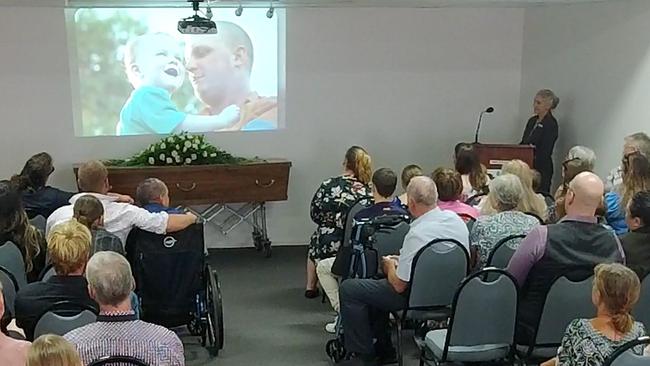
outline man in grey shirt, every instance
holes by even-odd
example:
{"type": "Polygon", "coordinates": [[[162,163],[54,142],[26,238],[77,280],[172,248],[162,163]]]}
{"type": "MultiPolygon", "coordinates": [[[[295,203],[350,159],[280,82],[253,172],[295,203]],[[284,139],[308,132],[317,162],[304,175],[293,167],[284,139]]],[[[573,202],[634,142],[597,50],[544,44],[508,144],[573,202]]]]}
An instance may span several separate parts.
{"type": "Polygon", "coordinates": [[[440,210],[437,206],[438,195],[435,183],[428,177],[420,176],[412,179],[407,188],[408,204],[409,211],[415,219],[412,223],[409,231],[405,237],[399,257],[382,257],[382,268],[386,279],[349,279],[342,282],[340,289],[341,313],[347,351],[360,355],[358,360],[352,360],[353,364],[374,365],[382,364],[394,357],[395,353],[391,343],[388,322],[388,315],[390,311],[402,309],[407,305],[407,290],[409,285],[413,260],[418,251],[434,239],[455,239],[468,249],[468,230],[461,218],[453,212],[440,210]],[[374,344],[373,339],[377,340],[374,344]]]}

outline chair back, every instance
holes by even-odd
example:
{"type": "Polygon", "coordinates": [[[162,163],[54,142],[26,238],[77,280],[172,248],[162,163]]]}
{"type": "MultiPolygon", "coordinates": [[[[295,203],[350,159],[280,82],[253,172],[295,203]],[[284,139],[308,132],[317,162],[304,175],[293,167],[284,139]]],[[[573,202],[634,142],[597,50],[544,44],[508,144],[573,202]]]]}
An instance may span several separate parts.
{"type": "Polygon", "coordinates": [[[641,281],[641,287],[640,296],[639,300],[635,306],[632,313],[635,319],[645,325],[646,329],[650,329],[650,275],[648,275],[641,281]]]}
{"type": "Polygon", "coordinates": [[[97,318],[97,310],[89,306],[79,304],[69,301],[62,301],[54,304],[44,311],[39,317],[34,330],[34,339],[44,334],[64,335],[70,331],[95,322],[97,318]]]}
{"type": "Polygon", "coordinates": [[[617,349],[607,358],[603,364],[603,366],[645,366],[650,365],[650,356],[641,356],[633,352],[633,348],[641,347],[642,348],[650,345],[650,336],[645,336],[635,340],[631,341],[622,346],[617,349]]]}
{"type": "Polygon", "coordinates": [[[45,282],[51,278],[52,277],[56,275],[56,272],[53,266],[52,265],[48,265],[44,270],[41,276],[41,281],[45,282]]]}
{"type": "Polygon", "coordinates": [[[41,215],[37,215],[29,220],[30,224],[38,229],[41,233],[45,234],[46,228],[46,223],[47,221],[45,217],[41,215]]]}
{"type": "Polygon", "coordinates": [[[16,292],[27,284],[25,264],[21,253],[16,244],[10,241],[4,243],[0,243],[0,265],[8,270],[15,277],[17,285],[16,292]]]}
{"type": "Polygon", "coordinates": [[[14,305],[16,297],[17,291],[17,285],[16,280],[12,273],[2,266],[0,266],[0,282],[3,287],[2,295],[4,299],[5,308],[7,313],[11,314],[12,319],[15,315],[15,310],[14,305]]]}
{"type": "Polygon", "coordinates": [[[483,193],[479,193],[468,198],[465,202],[468,205],[473,206],[477,206],[480,202],[487,194],[483,193]]]}
{"type": "Polygon", "coordinates": [[[538,220],[538,222],[541,224],[539,225],[544,225],[545,223],[543,219],[538,215],[532,212],[525,212],[526,215],[531,216],[538,220]]]}
{"type": "Polygon", "coordinates": [[[476,221],[476,219],[470,215],[465,213],[457,213],[457,214],[465,223],[469,232],[471,232],[474,225],[476,221]]]}
{"type": "MultiPolygon", "coordinates": [[[[498,241],[494,248],[490,252],[487,260],[486,267],[492,267],[506,269],[515,251],[522,239],[526,237],[526,235],[510,235],[498,241]]],[[[488,279],[496,274],[492,272],[487,273],[488,279]]]]}
{"type": "Polygon", "coordinates": [[[134,357],[128,356],[103,356],[92,362],[87,365],[89,366],[93,366],[116,365],[124,365],[145,366],[149,366],[149,364],[144,361],[134,357]]]}
{"type": "Polygon", "coordinates": [[[354,224],[354,216],[360,211],[367,207],[368,207],[369,199],[366,197],[362,197],[355,202],[350,208],[346,214],[344,226],[344,231],[343,240],[341,244],[343,246],[351,246],[352,231],[354,224]]]}
{"type": "Polygon", "coordinates": [[[373,234],[374,238],[373,246],[377,251],[379,257],[390,255],[398,255],[403,244],[404,238],[410,229],[410,225],[407,222],[403,221],[392,227],[381,228],[373,234]]]}
{"type": "Polygon", "coordinates": [[[459,242],[453,239],[435,239],[420,249],[414,257],[411,269],[409,296],[407,310],[428,310],[451,305],[457,288],[469,271],[469,254],[466,248],[459,242]]]}
{"type": "Polygon", "coordinates": [[[497,345],[507,345],[511,350],[514,343],[518,301],[518,288],[514,277],[502,269],[492,268],[487,268],[467,277],[461,284],[455,294],[452,307],[452,313],[447,334],[447,338],[443,352],[442,361],[445,361],[449,347],[464,346],[497,345]],[[488,277],[495,277],[491,282],[483,280],[488,277]]]}
{"type": "Polygon", "coordinates": [[[573,319],[584,318],[593,318],[596,312],[592,303],[592,286],[593,276],[578,282],[573,282],[563,276],[555,281],[548,292],[536,334],[535,341],[535,345],[546,346],[559,346],[567,327],[573,319]]]}

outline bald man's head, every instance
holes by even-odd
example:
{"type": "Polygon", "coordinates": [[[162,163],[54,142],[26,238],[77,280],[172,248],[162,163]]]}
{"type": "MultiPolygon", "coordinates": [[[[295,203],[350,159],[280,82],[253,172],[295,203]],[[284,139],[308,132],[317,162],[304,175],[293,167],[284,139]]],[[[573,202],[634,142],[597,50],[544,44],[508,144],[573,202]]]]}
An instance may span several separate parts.
{"type": "Polygon", "coordinates": [[[604,192],[604,185],[601,179],[593,173],[589,172],[582,172],[575,177],[569,184],[569,191],[565,203],[566,211],[568,215],[577,216],[595,216],[595,212],[602,203],[604,192]]]}

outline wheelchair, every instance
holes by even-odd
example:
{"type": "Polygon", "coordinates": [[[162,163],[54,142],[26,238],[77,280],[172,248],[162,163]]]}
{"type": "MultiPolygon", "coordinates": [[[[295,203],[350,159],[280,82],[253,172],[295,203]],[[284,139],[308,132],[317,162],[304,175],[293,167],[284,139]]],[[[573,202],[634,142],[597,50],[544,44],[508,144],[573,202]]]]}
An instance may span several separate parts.
{"type": "Polygon", "coordinates": [[[217,273],[206,261],[203,224],[194,224],[183,231],[162,235],[135,229],[129,235],[126,246],[127,257],[132,267],[136,285],[135,292],[140,300],[142,320],[170,328],[187,326],[191,334],[201,337],[201,345],[207,349],[212,357],[216,357],[224,345],[224,329],[221,291],[217,273]]]}

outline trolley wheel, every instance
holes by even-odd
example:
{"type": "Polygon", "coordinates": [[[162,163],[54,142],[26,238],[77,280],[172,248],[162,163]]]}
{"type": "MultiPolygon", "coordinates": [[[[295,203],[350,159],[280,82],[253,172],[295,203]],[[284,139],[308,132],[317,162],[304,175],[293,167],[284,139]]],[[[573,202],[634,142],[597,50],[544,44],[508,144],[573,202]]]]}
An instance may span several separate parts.
{"type": "Polygon", "coordinates": [[[261,232],[256,228],[252,231],[252,235],[253,243],[257,251],[261,251],[264,249],[263,244],[263,240],[261,232]]]}
{"type": "Polygon", "coordinates": [[[271,241],[269,239],[265,239],[263,243],[264,253],[264,254],[266,258],[270,258],[272,255],[271,241]]]}
{"type": "Polygon", "coordinates": [[[326,352],[328,356],[334,363],[338,363],[345,359],[346,353],[347,353],[342,343],[337,339],[333,339],[328,341],[326,345],[326,352]]]}
{"type": "Polygon", "coordinates": [[[224,335],[223,312],[221,291],[217,273],[208,266],[207,271],[207,275],[208,279],[207,284],[207,333],[209,344],[208,350],[212,356],[218,356],[219,350],[223,349],[224,341],[224,335]]]}

